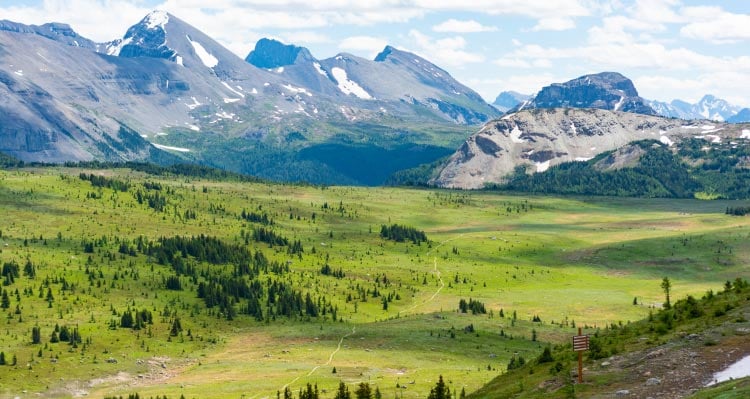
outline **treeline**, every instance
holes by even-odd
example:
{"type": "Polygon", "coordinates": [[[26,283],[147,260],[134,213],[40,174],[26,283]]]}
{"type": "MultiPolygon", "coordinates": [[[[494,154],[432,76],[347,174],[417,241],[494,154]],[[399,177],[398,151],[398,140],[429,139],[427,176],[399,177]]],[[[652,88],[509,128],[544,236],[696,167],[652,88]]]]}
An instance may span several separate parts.
{"type": "Polygon", "coordinates": [[[725,213],[725,214],[729,215],[738,216],[744,216],[750,213],[750,206],[741,206],[739,207],[727,207],[725,213]]]}
{"type": "Polygon", "coordinates": [[[93,187],[109,188],[117,191],[126,192],[130,189],[130,183],[122,181],[117,179],[109,178],[99,175],[80,173],[79,176],[80,180],[89,181],[93,187]]]}
{"type": "Polygon", "coordinates": [[[208,166],[195,164],[179,163],[163,166],[152,163],[136,162],[114,162],[92,161],[84,162],[66,162],[63,166],[70,167],[75,167],[91,169],[107,169],[126,168],[146,173],[155,176],[181,176],[201,178],[215,180],[245,182],[261,182],[264,180],[255,177],[228,171],[208,166]]]}
{"type": "Polygon", "coordinates": [[[381,226],[380,237],[397,242],[404,242],[408,240],[417,245],[428,240],[424,231],[417,230],[416,228],[408,226],[396,224],[389,225],[391,226],[383,225],[381,226]]]}
{"type": "Polygon", "coordinates": [[[25,165],[24,161],[19,160],[11,156],[4,153],[0,152],[0,167],[5,168],[23,167],[25,165]]]}
{"type": "Polygon", "coordinates": [[[496,189],[534,193],[644,197],[661,197],[688,198],[701,189],[701,185],[692,178],[686,165],[666,147],[651,140],[634,143],[646,151],[642,156],[637,165],[633,167],[607,171],[598,170],[595,164],[610,154],[604,154],[585,162],[569,162],[554,166],[542,173],[527,174],[525,167],[517,167],[513,174],[506,183],[489,185],[487,189],[496,189]]]}
{"type": "Polygon", "coordinates": [[[750,198],[750,170],[745,165],[745,160],[750,159],[750,147],[710,142],[695,138],[681,141],[676,153],[666,146],[651,139],[634,143],[645,151],[637,165],[616,170],[603,171],[594,166],[612,153],[603,153],[587,162],[568,162],[554,166],[541,173],[527,174],[525,167],[519,165],[504,183],[487,185],[487,189],[549,194],[595,195],[645,197],[689,198],[704,195],[710,198],[743,199],[750,198]]]}

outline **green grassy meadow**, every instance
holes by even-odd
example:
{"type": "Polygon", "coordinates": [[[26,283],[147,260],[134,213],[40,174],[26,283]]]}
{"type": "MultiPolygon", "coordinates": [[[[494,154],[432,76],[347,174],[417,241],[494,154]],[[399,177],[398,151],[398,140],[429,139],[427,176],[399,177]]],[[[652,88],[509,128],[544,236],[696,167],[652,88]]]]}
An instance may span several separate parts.
{"type": "Polygon", "coordinates": [[[0,346],[7,363],[0,366],[0,397],[58,398],[130,394],[194,398],[273,398],[288,385],[295,393],[307,383],[317,384],[324,397],[332,397],[338,382],[374,384],[387,397],[424,398],[442,374],[453,390],[473,392],[504,371],[512,355],[535,358],[547,343],[567,342],[580,325],[588,329],[641,319],[665,300],[659,285],[664,275],[672,279],[674,299],[719,288],[725,281],[746,275],[750,249],[750,219],[724,215],[724,209],[737,202],[647,199],[550,197],[419,189],[307,186],[208,180],[183,176],[161,177],[125,169],[29,168],[0,171],[0,263],[32,264],[36,274],[5,278],[1,288],[8,294],[9,306],[0,310],[0,346]],[[164,283],[175,271],[142,252],[117,251],[120,246],[167,237],[205,235],[253,251],[290,268],[283,276],[264,271],[258,279],[279,279],[336,309],[336,316],[256,318],[240,313],[230,320],[196,295],[197,286],[212,269],[231,274],[235,265],[202,263],[185,256],[186,262],[205,274],[198,277],[179,276],[183,290],[168,289],[164,283]],[[292,255],[286,248],[244,238],[258,225],[238,217],[243,210],[266,213],[274,222],[270,229],[302,245],[304,252],[292,255]],[[380,238],[380,226],[398,223],[425,231],[430,243],[400,243],[380,238]],[[135,191],[149,192],[144,183],[158,183],[166,204],[159,212],[137,201],[135,191]],[[117,326],[123,311],[148,310],[154,320],[139,330],[117,326]],[[79,177],[82,171],[129,183],[128,192],[93,185],[79,177]],[[78,330],[82,340],[75,345],[49,342],[55,326],[78,330]],[[485,303],[488,314],[458,313],[460,298],[485,303]],[[325,264],[345,272],[343,278],[320,274],[325,264]],[[41,330],[41,342],[32,345],[32,328],[41,330]],[[177,317],[183,331],[169,334],[177,317]],[[96,243],[92,251],[85,251],[85,243],[96,243]],[[384,310],[383,297],[393,298],[384,310]]]}

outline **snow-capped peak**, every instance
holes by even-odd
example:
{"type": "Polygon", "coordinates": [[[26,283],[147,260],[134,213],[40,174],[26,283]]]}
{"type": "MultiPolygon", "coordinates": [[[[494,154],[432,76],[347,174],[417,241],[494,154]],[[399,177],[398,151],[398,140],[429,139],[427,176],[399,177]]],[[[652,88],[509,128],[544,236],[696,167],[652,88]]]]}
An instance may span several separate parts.
{"type": "Polygon", "coordinates": [[[169,21],[169,15],[165,11],[159,10],[155,10],[150,13],[144,18],[144,22],[149,30],[152,30],[158,27],[160,27],[163,31],[165,26],[169,21]]]}

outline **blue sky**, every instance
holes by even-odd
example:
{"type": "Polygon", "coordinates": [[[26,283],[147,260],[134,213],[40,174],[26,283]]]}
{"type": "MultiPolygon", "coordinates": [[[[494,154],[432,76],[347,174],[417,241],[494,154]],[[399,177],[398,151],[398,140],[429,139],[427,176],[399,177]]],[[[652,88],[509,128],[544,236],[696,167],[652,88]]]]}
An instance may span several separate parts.
{"type": "Polygon", "coordinates": [[[632,79],[642,97],[665,101],[677,98],[694,102],[705,94],[712,94],[738,105],[750,105],[750,1],[616,0],[571,0],[555,2],[540,0],[330,0],[323,2],[304,0],[29,0],[4,0],[0,5],[0,18],[32,24],[54,21],[69,23],[78,33],[97,41],[106,41],[121,37],[127,29],[153,9],[165,10],[202,30],[243,58],[261,37],[271,37],[306,47],[318,58],[326,58],[344,51],[370,59],[387,44],[416,53],[442,67],[491,102],[498,93],[505,90],[533,93],[549,83],[566,81],[584,74],[605,71],[618,71],[632,79]]]}

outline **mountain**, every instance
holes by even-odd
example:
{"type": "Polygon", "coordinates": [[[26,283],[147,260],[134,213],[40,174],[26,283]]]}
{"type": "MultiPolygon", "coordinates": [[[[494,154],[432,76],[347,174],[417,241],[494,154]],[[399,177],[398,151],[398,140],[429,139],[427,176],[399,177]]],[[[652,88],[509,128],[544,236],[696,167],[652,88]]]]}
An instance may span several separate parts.
{"type": "Polygon", "coordinates": [[[378,184],[394,171],[433,161],[450,153],[467,135],[464,125],[483,123],[500,114],[474,92],[453,79],[448,73],[416,55],[387,47],[377,60],[368,60],[345,54],[318,61],[306,49],[263,39],[247,59],[270,69],[246,62],[194,27],[167,12],[153,11],[127,30],[122,38],[99,45],[75,33],[67,24],[30,26],[4,21],[0,25],[0,120],[0,150],[24,161],[58,162],[84,160],[183,160],[279,180],[303,180],[320,183],[378,184]],[[351,165],[341,154],[348,154],[359,161],[351,165]]]}
{"type": "Polygon", "coordinates": [[[646,104],[645,100],[639,96],[631,80],[616,72],[603,72],[598,74],[586,75],[564,83],[555,83],[542,89],[535,97],[516,106],[509,110],[509,114],[523,109],[536,108],[560,108],[564,107],[583,108],[594,108],[607,110],[629,112],[650,115],[656,115],[656,111],[646,104]]]}
{"type": "Polygon", "coordinates": [[[432,183],[445,187],[462,188],[480,188],[489,183],[500,183],[505,181],[520,167],[530,173],[543,172],[553,166],[566,162],[589,160],[604,152],[612,151],[639,140],[655,140],[669,147],[677,146],[685,140],[696,139],[704,143],[724,143],[744,141],[750,137],[748,126],[702,121],[690,121],[624,112],[616,112],[597,109],[556,108],[552,109],[529,109],[510,114],[486,124],[479,132],[471,136],[452,156],[432,183]]]}
{"type": "Polygon", "coordinates": [[[502,112],[506,112],[509,110],[525,101],[529,100],[533,96],[523,94],[513,91],[505,91],[500,93],[492,104],[497,109],[502,112]]]}
{"type": "Polygon", "coordinates": [[[705,119],[719,121],[727,121],[739,112],[741,107],[733,105],[722,99],[718,99],[712,95],[705,95],[701,100],[694,104],[676,99],[669,103],[656,101],[648,101],[648,104],[661,116],[683,119],[705,119]]]}
{"type": "Polygon", "coordinates": [[[732,123],[746,123],[750,122],[750,108],[743,108],[733,116],[727,119],[727,122],[732,123]]]}
{"type": "Polygon", "coordinates": [[[439,120],[462,124],[476,124],[485,122],[500,114],[475,92],[452,78],[449,73],[417,55],[388,46],[372,60],[366,59],[345,53],[321,60],[314,58],[307,49],[269,39],[261,39],[245,60],[258,67],[271,69],[297,87],[334,97],[337,101],[376,113],[387,113],[402,118],[414,118],[415,114],[431,114],[439,120]]]}

